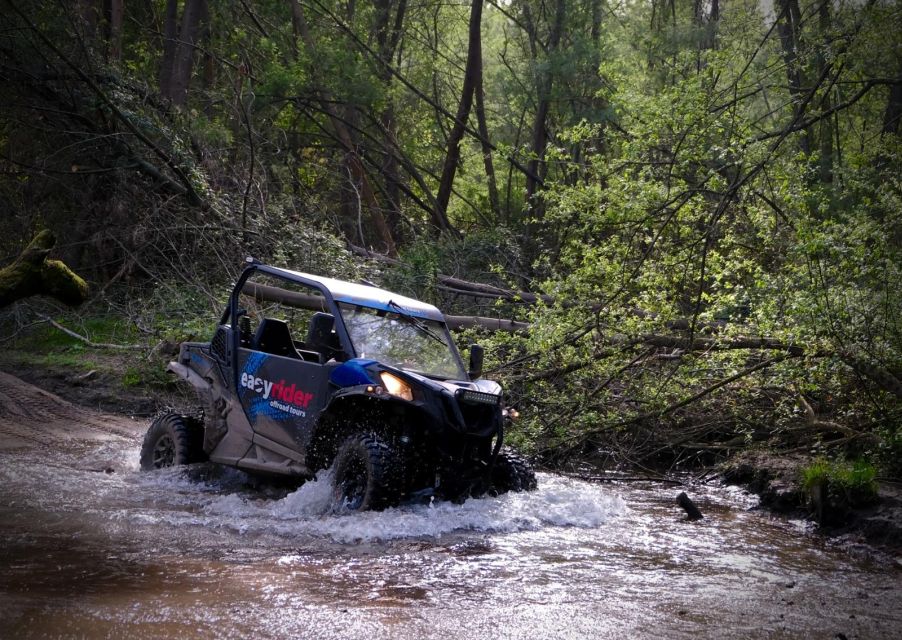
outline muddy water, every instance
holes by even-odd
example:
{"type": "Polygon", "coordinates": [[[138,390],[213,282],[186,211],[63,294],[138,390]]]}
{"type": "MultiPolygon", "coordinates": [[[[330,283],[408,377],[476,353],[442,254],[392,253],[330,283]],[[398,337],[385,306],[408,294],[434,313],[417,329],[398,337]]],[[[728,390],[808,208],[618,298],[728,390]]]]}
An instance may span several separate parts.
{"type": "Polygon", "coordinates": [[[218,473],[207,465],[144,474],[137,469],[139,438],[119,436],[105,441],[69,442],[65,449],[28,448],[0,451],[0,638],[56,637],[203,638],[798,638],[902,638],[902,572],[879,560],[858,558],[844,550],[828,547],[793,523],[775,519],[753,509],[757,500],[735,489],[699,486],[689,489],[707,517],[696,523],[685,522],[673,501],[678,489],[664,485],[591,484],[542,473],[538,492],[448,504],[406,506],[381,513],[334,515],[327,508],[328,476],[293,491],[251,487],[241,472],[218,473]]]}

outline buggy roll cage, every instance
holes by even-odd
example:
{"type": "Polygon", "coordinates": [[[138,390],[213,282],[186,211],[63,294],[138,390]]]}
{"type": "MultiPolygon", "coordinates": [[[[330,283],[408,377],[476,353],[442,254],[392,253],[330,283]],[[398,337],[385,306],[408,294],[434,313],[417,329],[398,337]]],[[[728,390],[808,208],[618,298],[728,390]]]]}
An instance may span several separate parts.
{"type": "MultiPolygon", "coordinates": [[[[248,293],[263,300],[269,300],[300,308],[329,313],[334,317],[334,327],[343,351],[349,359],[357,357],[356,349],[344,323],[343,315],[327,282],[350,287],[364,286],[371,291],[389,295],[417,307],[411,308],[397,304],[390,298],[387,303],[374,299],[369,299],[353,294],[342,293],[343,297],[351,298],[346,302],[379,309],[391,310],[415,317],[445,322],[444,315],[435,307],[368,285],[356,285],[348,282],[324,278],[328,282],[296,272],[266,265],[249,257],[247,267],[242,271],[231,293],[228,304],[220,319],[220,325],[231,325],[231,353],[229,358],[232,371],[233,383],[238,387],[238,354],[241,339],[238,321],[247,312],[239,307],[239,296],[243,293],[248,293]],[[250,277],[257,273],[266,274],[278,279],[306,286],[320,293],[322,297],[300,293],[261,284],[247,284],[250,277]]],[[[449,335],[448,346],[463,371],[467,371],[456,345],[449,335]]]]}
{"type": "Polygon", "coordinates": [[[281,269],[258,263],[252,262],[242,272],[234,286],[227,306],[220,319],[220,325],[230,324],[231,328],[231,363],[233,382],[237,389],[238,383],[238,357],[241,336],[237,327],[240,317],[246,314],[246,310],[240,309],[239,296],[244,292],[249,278],[256,273],[263,273],[279,279],[303,285],[322,293],[323,299],[263,285],[254,285],[251,289],[253,294],[267,300],[279,301],[303,308],[331,313],[335,320],[334,326],[343,350],[351,358],[356,357],[356,352],[348,334],[335,300],[328,288],[318,281],[281,269]]]}

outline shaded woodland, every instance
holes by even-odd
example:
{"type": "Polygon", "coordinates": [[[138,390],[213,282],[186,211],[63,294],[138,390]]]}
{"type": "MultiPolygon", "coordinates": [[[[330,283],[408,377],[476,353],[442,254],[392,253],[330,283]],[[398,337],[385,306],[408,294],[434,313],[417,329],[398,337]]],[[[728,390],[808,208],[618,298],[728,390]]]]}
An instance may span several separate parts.
{"type": "MultiPolygon", "coordinates": [[[[524,418],[510,437],[552,465],[578,458],[644,465],[704,462],[753,446],[870,461],[888,474],[899,475],[902,445],[902,2],[887,1],[607,0],[372,0],[148,0],[0,0],[0,257],[9,265],[40,230],[49,229],[58,239],[54,254],[87,280],[93,294],[81,313],[116,313],[148,330],[184,338],[211,321],[246,254],[287,267],[349,279],[363,278],[430,301],[457,318],[461,344],[478,340],[488,348],[490,374],[502,382],[524,418]]],[[[36,317],[19,305],[6,323],[25,325],[36,317]]]]}

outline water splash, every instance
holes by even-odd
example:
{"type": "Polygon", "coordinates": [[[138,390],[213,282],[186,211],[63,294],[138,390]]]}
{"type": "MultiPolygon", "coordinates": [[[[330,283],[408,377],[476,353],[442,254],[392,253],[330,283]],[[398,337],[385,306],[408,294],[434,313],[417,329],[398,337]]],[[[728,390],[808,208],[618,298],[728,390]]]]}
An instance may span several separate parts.
{"type": "Polygon", "coordinates": [[[332,514],[330,490],[331,471],[280,500],[271,501],[252,499],[235,494],[214,499],[204,507],[204,513],[217,525],[248,532],[275,531],[287,535],[304,533],[327,537],[337,542],[383,541],[410,538],[437,538],[449,533],[461,531],[500,532],[534,531],[546,527],[568,527],[597,528],[626,511],[627,507],[619,496],[597,486],[540,473],[538,491],[527,493],[511,493],[499,496],[468,500],[462,504],[440,501],[424,504],[400,506],[383,511],[346,514],[332,514]]]}

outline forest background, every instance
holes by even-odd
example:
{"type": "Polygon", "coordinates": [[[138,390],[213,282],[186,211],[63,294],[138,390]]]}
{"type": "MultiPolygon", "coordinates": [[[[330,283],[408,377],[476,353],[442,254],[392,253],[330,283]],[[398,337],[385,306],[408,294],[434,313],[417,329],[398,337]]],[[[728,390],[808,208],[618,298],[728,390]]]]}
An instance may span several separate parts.
{"type": "Polygon", "coordinates": [[[295,269],[352,280],[364,278],[464,317],[460,345],[478,341],[488,348],[487,373],[502,382],[522,417],[511,439],[550,466],[574,460],[647,466],[703,464],[757,446],[899,478],[902,467],[902,4],[897,0],[497,0],[144,0],[0,0],[0,264],[9,264],[41,229],[57,237],[55,255],[90,282],[90,299],[76,311],[40,298],[6,307],[1,319],[6,363],[98,367],[92,353],[124,345],[131,359],[114,372],[125,386],[165,385],[160,344],[208,336],[245,256],[295,269]],[[486,331],[487,318],[508,318],[507,331],[486,331]]]}

